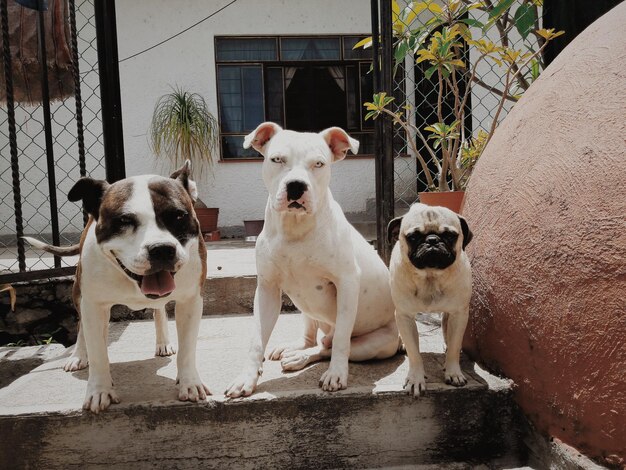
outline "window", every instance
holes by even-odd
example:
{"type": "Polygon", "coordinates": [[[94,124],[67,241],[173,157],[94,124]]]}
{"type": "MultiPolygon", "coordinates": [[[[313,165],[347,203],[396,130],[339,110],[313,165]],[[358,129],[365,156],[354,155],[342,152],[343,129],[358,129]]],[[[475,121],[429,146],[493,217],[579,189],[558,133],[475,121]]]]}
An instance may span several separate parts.
{"type": "Polygon", "coordinates": [[[360,154],[373,154],[373,122],[364,120],[363,102],[371,100],[373,92],[372,77],[369,72],[372,64],[371,49],[352,50],[353,45],[366,36],[252,37],[216,37],[217,84],[221,133],[222,159],[256,159],[261,157],[255,150],[242,148],[244,137],[263,121],[273,121],[286,128],[299,131],[319,131],[332,126],[342,127],[360,142],[360,154]]]}

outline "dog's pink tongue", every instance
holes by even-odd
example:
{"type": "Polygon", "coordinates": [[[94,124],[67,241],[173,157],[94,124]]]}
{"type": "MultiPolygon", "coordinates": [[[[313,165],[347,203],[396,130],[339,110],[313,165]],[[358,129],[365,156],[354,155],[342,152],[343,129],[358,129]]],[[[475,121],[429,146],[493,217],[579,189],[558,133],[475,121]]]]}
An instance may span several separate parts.
{"type": "Polygon", "coordinates": [[[145,295],[155,295],[162,296],[171,293],[175,288],[175,282],[173,277],[169,271],[162,271],[148,275],[144,275],[141,284],[141,292],[145,295]]]}

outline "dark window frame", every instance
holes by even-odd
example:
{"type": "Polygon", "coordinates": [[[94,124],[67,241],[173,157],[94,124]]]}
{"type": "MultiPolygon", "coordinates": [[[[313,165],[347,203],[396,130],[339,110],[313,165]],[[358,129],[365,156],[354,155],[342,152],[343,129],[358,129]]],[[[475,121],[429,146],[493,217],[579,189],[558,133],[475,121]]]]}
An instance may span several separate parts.
{"type": "MultiPolygon", "coordinates": [[[[369,36],[369,33],[357,34],[293,35],[218,35],[214,37],[214,51],[217,103],[219,124],[223,122],[219,80],[218,81],[220,67],[236,66],[260,66],[263,83],[263,108],[265,120],[267,120],[268,114],[267,85],[266,80],[268,68],[280,68],[283,76],[282,85],[283,108],[282,113],[283,119],[286,119],[284,68],[307,65],[320,67],[327,66],[339,66],[343,68],[347,87],[347,67],[353,66],[356,70],[358,85],[358,129],[345,129],[348,133],[358,139],[363,136],[367,136],[372,139],[374,133],[373,126],[364,126],[362,102],[372,99],[370,97],[362,97],[361,71],[363,63],[370,69],[374,60],[361,57],[351,58],[345,58],[346,40],[351,41],[369,36]],[[276,43],[277,60],[218,60],[218,41],[224,39],[275,39],[276,43]],[[330,38],[339,40],[339,59],[331,59],[282,60],[281,42],[282,38],[291,38],[304,39],[308,38],[319,39],[330,38]]],[[[262,161],[263,157],[254,151],[255,156],[245,157],[224,157],[224,137],[235,137],[242,138],[254,129],[242,132],[223,132],[220,125],[219,143],[220,149],[220,162],[255,161],[262,161]]],[[[373,158],[373,153],[360,153],[356,155],[349,155],[349,158],[373,158]]],[[[348,94],[346,94],[345,112],[349,112],[348,99],[348,94]]]]}

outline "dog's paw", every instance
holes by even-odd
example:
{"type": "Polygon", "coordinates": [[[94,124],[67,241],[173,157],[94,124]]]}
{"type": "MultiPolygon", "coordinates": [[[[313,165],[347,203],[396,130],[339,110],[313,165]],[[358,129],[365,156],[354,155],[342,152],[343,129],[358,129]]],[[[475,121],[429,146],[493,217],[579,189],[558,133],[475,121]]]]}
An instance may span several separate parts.
{"type": "Polygon", "coordinates": [[[445,368],[445,374],[444,372],[445,379],[445,383],[457,387],[465,386],[467,384],[467,380],[464,375],[458,363],[454,363],[452,364],[447,364],[445,368]]]}
{"type": "Polygon", "coordinates": [[[310,361],[310,354],[308,354],[306,350],[301,350],[297,351],[285,351],[282,355],[281,366],[283,371],[295,371],[300,370],[306,366],[310,361]]]}
{"type": "Polygon", "coordinates": [[[156,346],[155,352],[155,356],[170,356],[175,354],[176,352],[176,347],[170,343],[157,343],[156,346]]]}
{"type": "Polygon", "coordinates": [[[322,374],[318,385],[325,391],[336,391],[347,388],[348,382],[348,368],[347,364],[338,366],[331,363],[327,371],[322,374]]]}
{"type": "Polygon", "coordinates": [[[178,399],[181,401],[191,401],[196,402],[199,400],[205,400],[209,394],[211,395],[209,388],[203,383],[197,373],[188,375],[181,376],[177,379],[178,391],[178,399]]]}
{"type": "Polygon", "coordinates": [[[305,349],[308,346],[301,340],[290,343],[286,343],[278,346],[274,348],[271,352],[268,357],[270,360],[277,361],[283,359],[287,353],[291,353],[297,351],[305,349]]]}
{"type": "Polygon", "coordinates": [[[256,390],[259,374],[256,372],[243,372],[234,381],[230,383],[224,393],[225,396],[232,398],[246,397],[251,395],[256,390]]]}
{"type": "Polygon", "coordinates": [[[71,372],[83,369],[88,366],[88,360],[86,356],[78,355],[71,355],[68,359],[64,366],[64,372],[71,372]]]}
{"type": "Polygon", "coordinates": [[[83,409],[88,410],[96,414],[107,409],[111,403],[119,403],[120,401],[118,396],[112,385],[104,386],[97,384],[88,384],[85,399],[83,405],[83,409]]]}
{"type": "Polygon", "coordinates": [[[425,394],[426,390],[426,386],[425,377],[423,370],[409,370],[409,374],[408,372],[403,389],[410,395],[414,397],[418,397],[425,394]]]}

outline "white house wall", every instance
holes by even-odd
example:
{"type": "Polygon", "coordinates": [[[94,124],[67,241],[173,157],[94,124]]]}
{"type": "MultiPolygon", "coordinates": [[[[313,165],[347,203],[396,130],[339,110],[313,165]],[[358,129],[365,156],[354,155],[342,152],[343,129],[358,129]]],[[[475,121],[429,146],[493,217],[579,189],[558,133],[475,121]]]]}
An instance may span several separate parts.
{"type": "MultiPolygon", "coordinates": [[[[133,175],[152,171],[165,172],[168,166],[157,164],[149,148],[146,134],[155,102],[175,84],[202,94],[208,102],[212,112],[217,116],[216,82],[214,35],[348,34],[368,33],[371,29],[369,0],[315,1],[239,0],[202,24],[178,37],[144,54],[120,63],[120,68],[127,175],[133,175]]],[[[118,36],[119,58],[123,59],[180,31],[228,3],[228,0],[213,1],[199,0],[168,1],[164,0],[135,0],[117,3],[118,36]]],[[[204,175],[199,181],[200,198],[209,206],[220,208],[219,225],[223,227],[241,226],[244,219],[258,219],[263,217],[267,194],[261,178],[261,162],[216,162],[213,175],[204,175]]],[[[334,195],[346,212],[363,212],[367,201],[375,196],[374,163],[372,159],[349,159],[334,165],[331,187],[334,195]]]]}

